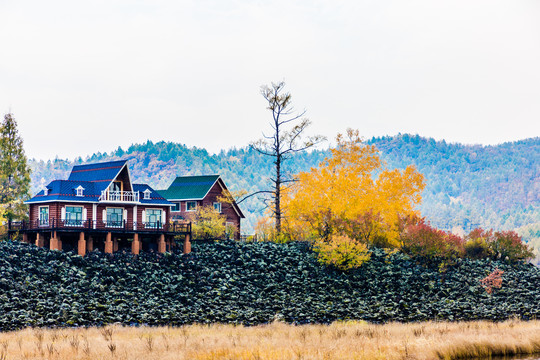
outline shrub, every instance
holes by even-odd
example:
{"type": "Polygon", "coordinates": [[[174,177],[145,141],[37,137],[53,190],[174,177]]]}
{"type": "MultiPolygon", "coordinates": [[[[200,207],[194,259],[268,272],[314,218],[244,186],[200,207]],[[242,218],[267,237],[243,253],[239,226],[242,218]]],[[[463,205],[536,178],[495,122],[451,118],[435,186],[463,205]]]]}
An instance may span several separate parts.
{"type": "Polygon", "coordinates": [[[227,231],[226,221],[226,217],[218,212],[211,206],[204,206],[198,208],[196,212],[190,215],[188,219],[192,221],[192,231],[194,239],[220,239],[224,238],[227,231]]]}
{"type": "Polygon", "coordinates": [[[488,243],[484,239],[478,238],[476,239],[472,239],[468,240],[465,244],[465,256],[472,259],[481,259],[493,257],[493,253],[488,243]]]}
{"type": "Polygon", "coordinates": [[[401,234],[402,250],[411,255],[429,258],[443,258],[448,259],[462,256],[464,252],[464,240],[458,236],[435,228],[426,223],[423,219],[416,223],[406,225],[401,234]]]}
{"type": "Polygon", "coordinates": [[[500,258],[511,261],[527,260],[534,257],[533,249],[523,242],[521,237],[514,231],[504,231],[500,232],[495,232],[494,236],[494,240],[492,244],[492,249],[500,258]]]}
{"type": "Polygon", "coordinates": [[[355,240],[347,236],[334,235],[330,237],[329,241],[318,241],[315,245],[314,249],[318,254],[319,262],[330,266],[340,270],[348,270],[360,267],[365,262],[369,261],[371,255],[366,245],[355,240]]]}
{"type": "Polygon", "coordinates": [[[465,255],[473,259],[490,258],[495,259],[499,258],[504,260],[515,261],[530,259],[534,257],[533,249],[523,242],[521,237],[514,231],[507,231],[495,232],[478,228],[470,232],[467,238],[467,242],[465,246],[465,255]]]}

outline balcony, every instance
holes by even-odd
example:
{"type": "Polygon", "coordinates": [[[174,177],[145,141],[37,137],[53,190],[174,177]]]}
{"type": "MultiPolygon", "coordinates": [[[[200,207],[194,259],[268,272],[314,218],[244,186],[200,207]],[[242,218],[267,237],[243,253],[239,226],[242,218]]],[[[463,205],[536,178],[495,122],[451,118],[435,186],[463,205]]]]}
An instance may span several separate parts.
{"type": "Polygon", "coordinates": [[[139,202],[139,192],[127,191],[116,191],[102,190],[100,198],[99,196],[99,201],[110,202],[139,202]]]}
{"type": "Polygon", "coordinates": [[[61,220],[52,218],[47,221],[8,221],[8,230],[10,233],[17,232],[39,232],[58,231],[112,232],[119,233],[123,232],[130,233],[150,233],[159,234],[164,233],[174,235],[191,233],[191,223],[167,223],[155,222],[151,223],[145,222],[129,222],[125,221],[113,222],[107,222],[96,220],[61,220]]]}

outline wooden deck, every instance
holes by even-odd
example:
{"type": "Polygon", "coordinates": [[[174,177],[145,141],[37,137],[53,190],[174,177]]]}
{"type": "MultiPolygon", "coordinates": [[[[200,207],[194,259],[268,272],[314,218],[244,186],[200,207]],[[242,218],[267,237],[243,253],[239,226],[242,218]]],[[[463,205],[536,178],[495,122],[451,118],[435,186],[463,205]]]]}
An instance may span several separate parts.
{"type": "Polygon", "coordinates": [[[23,233],[48,232],[56,231],[63,232],[109,233],[107,232],[132,234],[136,233],[141,234],[151,234],[182,235],[191,234],[191,223],[171,223],[163,224],[159,222],[153,223],[142,223],[123,221],[122,222],[108,223],[97,220],[80,220],[76,221],[70,220],[61,220],[52,218],[48,222],[30,221],[8,222],[8,232],[12,233],[16,232],[23,233]]]}

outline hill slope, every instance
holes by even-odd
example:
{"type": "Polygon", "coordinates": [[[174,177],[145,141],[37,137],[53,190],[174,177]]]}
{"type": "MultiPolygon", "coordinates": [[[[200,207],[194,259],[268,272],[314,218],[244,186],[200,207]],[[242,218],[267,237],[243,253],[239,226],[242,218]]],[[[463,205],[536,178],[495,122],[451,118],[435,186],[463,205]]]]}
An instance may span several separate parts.
{"type": "Polygon", "coordinates": [[[117,322],[128,325],[139,324],[176,326],[188,323],[209,323],[217,322],[250,324],[267,323],[279,318],[292,323],[328,323],[336,320],[361,319],[376,322],[398,321],[447,320],[451,321],[481,319],[501,320],[513,317],[529,319],[539,316],[540,283],[540,269],[528,264],[511,265],[501,262],[460,260],[443,274],[437,265],[421,265],[399,252],[388,257],[382,250],[375,250],[371,260],[356,271],[349,273],[335,272],[320,265],[305,244],[246,243],[229,241],[209,244],[194,244],[193,253],[187,256],[179,254],[142,254],[136,258],[128,254],[117,254],[113,257],[95,251],[84,257],[60,251],[50,251],[27,244],[3,241],[0,247],[0,331],[31,326],[64,326],[101,325],[117,322]],[[478,282],[497,267],[504,271],[502,288],[488,295],[478,282]]]}

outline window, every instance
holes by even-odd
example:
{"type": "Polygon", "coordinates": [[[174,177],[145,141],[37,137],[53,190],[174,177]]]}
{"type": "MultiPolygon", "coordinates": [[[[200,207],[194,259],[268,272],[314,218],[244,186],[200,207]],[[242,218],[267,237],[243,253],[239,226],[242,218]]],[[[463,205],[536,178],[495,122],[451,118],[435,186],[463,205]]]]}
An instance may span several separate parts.
{"type": "Polygon", "coordinates": [[[42,206],[44,207],[39,207],[39,226],[49,226],[49,207],[47,206],[42,206]]]}
{"type": "Polygon", "coordinates": [[[177,211],[175,212],[181,211],[181,206],[180,204],[182,203],[174,203],[174,206],[172,207],[172,211],[177,211]]]}
{"type": "Polygon", "coordinates": [[[107,226],[112,227],[123,227],[123,209],[121,208],[107,208],[107,220],[106,222],[107,226]]]}
{"type": "Polygon", "coordinates": [[[187,201],[186,204],[186,211],[196,211],[197,209],[197,202],[195,201],[187,201]]]}
{"type": "Polygon", "coordinates": [[[82,226],[83,207],[77,206],[66,206],[65,209],[65,225],[68,226],[82,226]]]}
{"type": "Polygon", "coordinates": [[[144,192],[143,200],[144,199],[148,199],[146,200],[150,199],[151,190],[150,189],[146,189],[144,192]]]}
{"type": "Polygon", "coordinates": [[[148,228],[156,228],[161,227],[162,221],[161,223],[162,217],[162,210],[160,209],[146,209],[146,223],[145,227],[148,228]]]}
{"type": "Polygon", "coordinates": [[[84,187],[83,189],[83,187],[79,185],[76,189],[76,196],[83,196],[84,187]]]}
{"type": "Polygon", "coordinates": [[[120,181],[113,181],[110,186],[110,191],[122,191],[122,182],[120,181]]]}
{"type": "Polygon", "coordinates": [[[222,212],[221,203],[217,202],[214,202],[213,205],[214,209],[218,212],[220,213],[222,212]]]}

